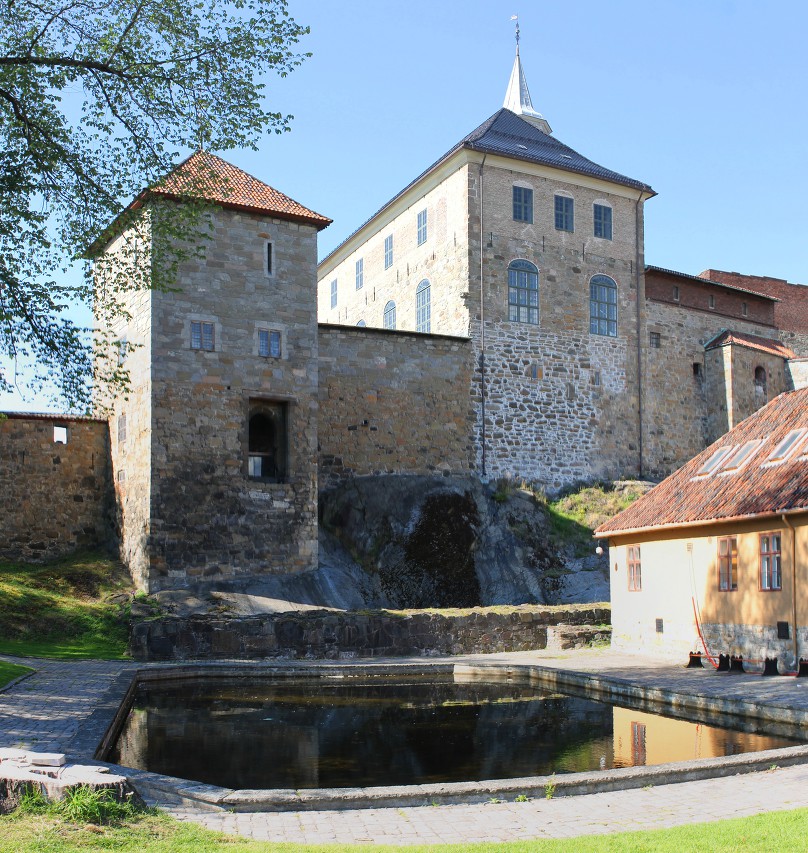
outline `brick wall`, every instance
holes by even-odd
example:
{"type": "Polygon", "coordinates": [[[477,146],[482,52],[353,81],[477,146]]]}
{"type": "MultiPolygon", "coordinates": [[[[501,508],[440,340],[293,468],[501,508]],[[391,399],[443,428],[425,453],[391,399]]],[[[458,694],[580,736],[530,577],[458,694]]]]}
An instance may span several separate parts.
{"type": "Polygon", "coordinates": [[[12,415],[0,420],[0,557],[37,561],[63,556],[79,548],[109,546],[111,538],[111,489],[107,424],[101,421],[56,416],[52,417],[12,415]],[[55,443],[54,426],[66,430],[67,443],[55,443]]]}
{"type": "Polygon", "coordinates": [[[320,489],[326,488],[345,477],[382,473],[437,474],[469,472],[472,458],[471,437],[472,419],[468,394],[471,371],[469,340],[462,338],[323,325],[319,326],[319,412],[318,417],[320,489]]]}

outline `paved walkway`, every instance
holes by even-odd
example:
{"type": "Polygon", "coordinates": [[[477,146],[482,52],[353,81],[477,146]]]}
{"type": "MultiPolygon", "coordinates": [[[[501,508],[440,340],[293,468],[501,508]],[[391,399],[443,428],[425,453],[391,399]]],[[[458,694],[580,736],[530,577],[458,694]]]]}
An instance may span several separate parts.
{"type": "MultiPolygon", "coordinates": [[[[554,838],[662,827],[808,806],[808,764],[756,773],[649,788],[529,801],[426,807],[382,808],[338,811],[257,813],[201,812],[179,806],[168,809],[180,819],[196,821],[214,829],[259,839],[313,843],[377,843],[414,844],[554,838]]],[[[129,662],[66,662],[8,658],[37,669],[37,673],[0,693],[0,746],[20,746],[41,751],[63,751],[76,760],[90,757],[131,674],[143,665],[129,662]]],[[[534,652],[451,660],[518,662],[611,675],[644,684],[715,696],[735,695],[762,704],[768,702],[808,710],[808,684],[792,678],[763,679],[758,676],[723,676],[601,650],[545,656],[534,652]]]]}

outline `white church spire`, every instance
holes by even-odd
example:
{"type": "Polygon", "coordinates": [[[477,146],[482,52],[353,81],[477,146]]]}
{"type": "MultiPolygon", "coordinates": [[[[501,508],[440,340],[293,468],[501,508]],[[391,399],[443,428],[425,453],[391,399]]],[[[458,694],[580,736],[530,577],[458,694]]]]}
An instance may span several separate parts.
{"type": "Polygon", "coordinates": [[[518,20],[518,16],[514,15],[511,19],[516,21],[516,52],[515,59],[503,106],[515,113],[547,134],[552,134],[552,129],[542,115],[534,109],[532,103],[524,72],[522,68],[519,50],[520,32],[518,20]]]}

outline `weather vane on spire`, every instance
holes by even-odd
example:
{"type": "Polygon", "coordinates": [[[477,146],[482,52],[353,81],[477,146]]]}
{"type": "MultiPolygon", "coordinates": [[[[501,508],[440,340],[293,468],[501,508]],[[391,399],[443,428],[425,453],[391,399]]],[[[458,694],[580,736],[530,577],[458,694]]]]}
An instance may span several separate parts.
{"type": "Polygon", "coordinates": [[[512,15],[511,18],[512,21],[516,21],[515,27],[516,49],[518,54],[519,49],[520,33],[518,18],[518,15],[512,15]]]}

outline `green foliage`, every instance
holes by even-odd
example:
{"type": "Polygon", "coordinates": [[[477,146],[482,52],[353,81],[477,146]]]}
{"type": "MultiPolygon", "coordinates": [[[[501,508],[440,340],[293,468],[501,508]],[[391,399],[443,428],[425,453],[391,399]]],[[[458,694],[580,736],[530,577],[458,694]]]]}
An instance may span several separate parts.
{"type": "Polygon", "coordinates": [[[118,658],[124,654],[128,640],[126,604],[131,581],[119,563],[90,553],[43,565],[32,565],[0,561],[0,653],[63,658],[118,658]]]}
{"type": "Polygon", "coordinates": [[[547,783],[544,787],[545,798],[549,800],[553,798],[556,792],[556,785],[554,779],[555,779],[554,774],[551,777],[551,781],[547,783]]]}
{"type": "MultiPolygon", "coordinates": [[[[13,386],[18,364],[39,363],[30,385],[55,389],[73,409],[85,410],[90,404],[90,377],[126,387],[126,374],[114,355],[93,364],[89,333],[67,318],[65,308],[71,304],[93,305],[101,329],[125,312],[125,293],[147,287],[172,288],[177,264],[197,251],[201,209],[154,203],[119,222],[138,226],[121,245],[116,269],[100,263],[94,280],[88,267],[77,285],[66,273],[142,189],[159,182],[185,153],[201,147],[212,152],[253,146],[264,131],[286,131],[291,117],[266,109],[263,79],[270,70],[284,77],[306,58],[295,49],[306,30],[289,17],[286,0],[122,0],[110,3],[87,0],[20,0],[0,4],[0,355],[13,363],[11,374],[0,373],[0,391],[13,386]],[[153,268],[148,262],[148,230],[159,246],[172,246],[176,251],[153,268]]],[[[201,198],[203,189],[226,191],[211,176],[199,175],[197,186],[187,186],[182,197],[201,198]]],[[[115,351],[112,333],[105,342],[115,351]]]]}
{"type": "Polygon", "coordinates": [[[30,668],[0,660],[0,689],[17,678],[33,671],[30,668]]]}
{"type": "Polygon", "coordinates": [[[530,798],[526,795],[525,794],[521,794],[516,796],[514,802],[518,802],[520,803],[525,802],[529,802],[530,798]]]}
{"type": "Polygon", "coordinates": [[[121,823],[134,817],[138,810],[129,798],[123,801],[117,799],[112,791],[107,789],[94,789],[89,786],[83,785],[68,790],[64,798],[51,804],[53,811],[66,820],[78,823],[108,824],[121,823]]]}
{"type": "Polygon", "coordinates": [[[569,491],[547,504],[547,509],[553,537],[559,543],[572,545],[576,556],[586,556],[594,552],[596,545],[592,537],[593,530],[619,512],[626,508],[641,496],[641,490],[632,488],[616,490],[611,483],[596,483],[569,491]]]}

